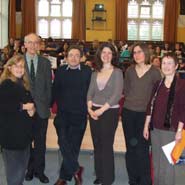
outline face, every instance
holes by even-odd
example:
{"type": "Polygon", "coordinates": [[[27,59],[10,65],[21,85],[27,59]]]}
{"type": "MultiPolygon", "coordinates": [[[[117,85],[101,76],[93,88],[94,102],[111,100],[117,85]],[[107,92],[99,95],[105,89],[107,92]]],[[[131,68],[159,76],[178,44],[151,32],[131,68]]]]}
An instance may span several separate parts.
{"type": "Polygon", "coordinates": [[[133,55],[134,59],[137,64],[145,63],[145,55],[143,51],[140,47],[141,46],[136,46],[133,51],[133,55]]]}
{"type": "Polygon", "coordinates": [[[152,63],[152,65],[157,66],[155,67],[160,68],[160,59],[159,58],[155,58],[152,63]]]}
{"type": "Polygon", "coordinates": [[[103,48],[103,49],[101,53],[101,59],[103,63],[104,64],[111,63],[113,56],[111,49],[107,47],[103,48]]]}
{"type": "Polygon", "coordinates": [[[21,46],[21,51],[24,53],[26,51],[25,46],[21,46]]]}
{"type": "Polygon", "coordinates": [[[156,47],[156,52],[159,53],[160,53],[161,50],[160,47],[156,47]]]}
{"type": "Polygon", "coordinates": [[[25,70],[23,61],[21,61],[11,66],[9,66],[9,69],[12,74],[17,78],[21,78],[24,74],[25,70]]]}
{"type": "Polygon", "coordinates": [[[170,76],[175,74],[178,67],[178,65],[176,65],[174,59],[170,57],[164,57],[161,64],[161,69],[162,71],[165,76],[170,76]]]}
{"type": "Polygon", "coordinates": [[[39,49],[39,39],[36,35],[32,34],[28,36],[27,37],[27,38],[25,42],[25,48],[27,49],[27,53],[30,55],[35,55],[39,49]]]}
{"type": "Polygon", "coordinates": [[[80,51],[77,49],[71,49],[68,53],[67,57],[67,61],[68,63],[71,67],[75,67],[79,65],[80,63],[81,56],[80,55],[80,51]]]}

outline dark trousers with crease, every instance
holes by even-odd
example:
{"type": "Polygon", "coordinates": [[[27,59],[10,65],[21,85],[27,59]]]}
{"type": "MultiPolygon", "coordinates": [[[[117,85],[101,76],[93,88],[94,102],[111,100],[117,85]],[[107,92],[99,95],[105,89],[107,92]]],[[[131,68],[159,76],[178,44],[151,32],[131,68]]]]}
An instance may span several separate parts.
{"type": "MultiPolygon", "coordinates": [[[[115,177],[114,156],[113,146],[114,142],[115,133],[118,123],[118,112],[119,112],[118,108],[114,108],[116,109],[110,109],[106,111],[100,116],[98,120],[93,120],[95,119],[90,118],[90,126],[93,143],[94,149],[94,164],[96,176],[102,183],[103,184],[107,185],[111,185],[114,181],[115,177]]],[[[97,109],[95,108],[93,107],[93,109],[97,109]]]]}
{"type": "Polygon", "coordinates": [[[126,150],[126,166],[128,174],[129,180],[129,184],[132,185],[152,185],[151,180],[149,152],[149,142],[143,138],[143,131],[146,113],[144,112],[138,112],[130,110],[129,110],[125,108],[123,110],[122,117],[122,121],[125,138],[127,152],[126,150]]]}
{"type": "Polygon", "coordinates": [[[58,137],[58,142],[62,156],[62,163],[61,165],[59,178],[61,179],[70,181],[75,173],[76,172],[78,171],[79,167],[78,159],[80,150],[81,143],[83,138],[87,123],[87,115],[85,114],[78,114],[67,112],[63,112],[58,114],[55,118],[54,122],[56,130],[58,137]]]}
{"type": "Polygon", "coordinates": [[[39,174],[39,175],[44,173],[45,167],[45,162],[46,144],[46,138],[48,123],[48,119],[44,119],[40,118],[38,114],[36,113],[34,117],[35,120],[34,121],[32,129],[33,129],[33,145],[30,146],[30,157],[28,165],[28,171],[31,172],[39,174]]]}

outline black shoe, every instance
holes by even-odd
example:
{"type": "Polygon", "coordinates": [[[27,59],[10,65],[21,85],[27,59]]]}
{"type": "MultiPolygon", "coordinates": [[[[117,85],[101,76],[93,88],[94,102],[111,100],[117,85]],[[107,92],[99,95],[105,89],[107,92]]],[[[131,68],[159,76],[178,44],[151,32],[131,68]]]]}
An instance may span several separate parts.
{"type": "Polygon", "coordinates": [[[93,183],[95,184],[93,185],[102,185],[101,181],[99,179],[95,179],[93,183]]]}
{"type": "Polygon", "coordinates": [[[41,181],[39,182],[45,183],[49,183],[49,178],[44,174],[40,174],[36,173],[33,175],[41,181]]]}
{"type": "Polygon", "coordinates": [[[31,181],[33,178],[33,172],[27,171],[26,175],[25,176],[25,180],[27,181],[31,181]]]}

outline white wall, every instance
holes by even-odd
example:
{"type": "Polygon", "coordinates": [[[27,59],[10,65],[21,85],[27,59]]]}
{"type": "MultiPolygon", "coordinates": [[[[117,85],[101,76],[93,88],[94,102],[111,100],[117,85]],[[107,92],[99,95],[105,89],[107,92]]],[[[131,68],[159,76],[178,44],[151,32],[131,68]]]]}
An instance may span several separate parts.
{"type": "Polygon", "coordinates": [[[6,45],[8,44],[8,7],[9,1],[7,0],[0,0],[0,48],[2,48],[6,45]]]}

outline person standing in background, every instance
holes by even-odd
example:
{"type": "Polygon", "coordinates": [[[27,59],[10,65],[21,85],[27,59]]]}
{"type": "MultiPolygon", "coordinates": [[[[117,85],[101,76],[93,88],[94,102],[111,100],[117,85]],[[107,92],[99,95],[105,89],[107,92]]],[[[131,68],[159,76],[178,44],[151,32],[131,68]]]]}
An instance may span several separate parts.
{"type": "Polygon", "coordinates": [[[71,45],[68,49],[66,59],[68,64],[62,66],[57,69],[53,85],[53,102],[56,102],[57,106],[57,113],[55,118],[54,123],[58,137],[58,142],[62,156],[63,160],[61,165],[59,177],[55,184],[56,185],[66,185],[74,176],[75,185],[82,185],[82,177],[83,167],[79,166],[78,159],[81,143],[83,138],[86,127],[87,121],[87,106],[86,102],[88,89],[92,72],[89,66],[80,63],[81,58],[83,54],[79,45],[71,45]]]}
{"type": "Polygon", "coordinates": [[[31,150],[31,153],[27,171],[25,178],[25,180],[29,181],[33,179],[33,176],[37,177],[42,183],[48,183],[49,181],[48,177],[44,174],[45,166],[46,139],[46,136],[48,124],[48,119],[50,115],[51,91],[52,80],[51,69],[50,61],[47,59],[37,54],[39,47],[40,41],[38,36],[34,33],[29,33],[31,34],[26,35],[24,39],[25,48],[27,49],[25,56],[26,64],[26,70],[28,74],[28,78],[31,85],[31,94],[35,103],[36,107],[36,113],[34,117],[35,124],[33,126],[34,141],[33,139],[34,144],[31,150]]]}
{"type": "Polygon", "coordinates": [[[152,90],[154,85],[157,80],[161,79],[161,75],[159,70],[153,66],[149,64],[150,62],[150,56],[149,51],[147,45],[141,43],[137,43],[133,46],[132,53],[135,65],[129,67],[125,74],[125,78],[124,95],[125,99],[122,114],[122,122],[125,138],[127,152],[126,150],[126,166],[128,174],[129,182],[130,185],[135,185],[139,184],[144,185],[151,185],[150,167],[149,152],[149,142],[144,139],[143,135],[144,121],[145,123],[146,108],[149,101],[152,90]]]}
{"type": "Polygon", "coordinates": [[[115,176],[114,167],[114,156],[113,147],[115,132],[118,124],[119,110],[119,100],[121,99],[123,90],[123,74],[121,70],[116,67],[117,62],[118,58],[117,53],[114,46],[110,43],[103,43],[97,50],[95,57],[95,71],[92,75],[89,89],[87,98],[88,110],[90,117],[90,126],[93,143],[94,149],[94,163],[96,179],[95,178],[94,184],[111,185],[114,181],[115,176]]]}
{"type": "Polygon", "coordinates": [[[8,61],[4,67],[4,70],[0,78],[0,144],[2,148],[2,154],[5,168],[5,172],[7,181],[7,185],[23,185],[24,178],[27,167],[28,162],[30,153],[30,145],[32,141],[32,132],[33,116],[35,112],[35,108],[30,92],[30,88],[26,72],[25,71],[25,63],[24,58],[20,55],[16,55],[8,60],[8,61]]]}

